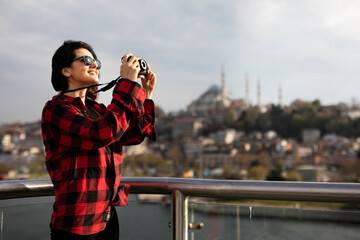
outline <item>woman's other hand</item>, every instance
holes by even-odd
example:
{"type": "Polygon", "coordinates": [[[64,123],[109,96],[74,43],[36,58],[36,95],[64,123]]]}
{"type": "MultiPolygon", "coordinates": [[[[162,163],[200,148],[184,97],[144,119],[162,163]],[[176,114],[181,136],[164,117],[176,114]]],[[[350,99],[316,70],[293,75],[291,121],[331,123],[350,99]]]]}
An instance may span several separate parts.
{"type": "Polygon", "coordinates": [[[142,85],[146,92],[146,99],[151,99],[154,88],[156,84],[156,77],[155,73],[154,73],[150,70],[150,66],[148,63],[148,74],[146,75],[139,75],[140,80],[141,78],[142,85]]]}

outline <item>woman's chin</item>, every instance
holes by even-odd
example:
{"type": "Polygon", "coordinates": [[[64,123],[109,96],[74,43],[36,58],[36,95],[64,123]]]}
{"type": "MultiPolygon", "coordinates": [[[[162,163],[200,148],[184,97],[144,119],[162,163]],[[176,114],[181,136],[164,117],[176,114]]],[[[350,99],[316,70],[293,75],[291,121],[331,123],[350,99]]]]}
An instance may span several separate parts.
{"type": "Polygon", "coordinates": [[[91,84],[98,84],[99,82],[99,78],[97,77],[95,78],[93,78],[92,81],[93,83],[91,84]]]}

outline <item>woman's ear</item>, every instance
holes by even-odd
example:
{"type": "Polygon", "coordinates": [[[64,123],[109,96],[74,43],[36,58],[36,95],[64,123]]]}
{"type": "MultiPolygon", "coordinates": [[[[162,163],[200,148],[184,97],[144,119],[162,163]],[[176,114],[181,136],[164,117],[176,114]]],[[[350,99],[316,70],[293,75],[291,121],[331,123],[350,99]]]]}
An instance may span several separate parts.
{"type": "Polygon", "coordinates": [[[70,68],[66,67],[64,67],[61,71],[64,76],[66,77],[70,77],[71,75],[71,73],[70,68]]]}

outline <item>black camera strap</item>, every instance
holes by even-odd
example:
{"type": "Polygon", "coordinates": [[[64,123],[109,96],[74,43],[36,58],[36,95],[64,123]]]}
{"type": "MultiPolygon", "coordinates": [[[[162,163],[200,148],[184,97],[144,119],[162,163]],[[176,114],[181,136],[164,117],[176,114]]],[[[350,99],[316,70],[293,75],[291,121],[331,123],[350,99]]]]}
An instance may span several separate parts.
{"type": "Polygon", "coordinates": [[[62,91],[61,94],[72,92],[84,89],[91,88],[99,86],[107,85],[96,91],[94,92],[97,93],[101,91],[104,92],[112,88],[121,78],[121,76],[120,76],[114,80],[111,81],[111,82],[99,84],[89,85],[91,86],[83,87],[79,88],[65,91],[62,91]]]}

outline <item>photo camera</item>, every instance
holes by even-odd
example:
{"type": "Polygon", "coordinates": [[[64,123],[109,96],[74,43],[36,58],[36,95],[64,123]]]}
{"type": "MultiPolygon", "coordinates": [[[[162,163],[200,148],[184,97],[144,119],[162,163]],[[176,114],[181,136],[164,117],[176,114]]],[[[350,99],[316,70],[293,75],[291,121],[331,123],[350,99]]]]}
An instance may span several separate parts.
{"type": "MultiPolygon", "coordinates": [[[[144,59],[138,58],[139,66],[140,66],[140,70],[138,75],[147,75],[148,73],[147,69],[148,65],[146,61],[144,59]]],[[[123,63],[123,56],[121,60],[123,63]]],[[[126,60],[129,61],[130,57],[126,60]]]]}

